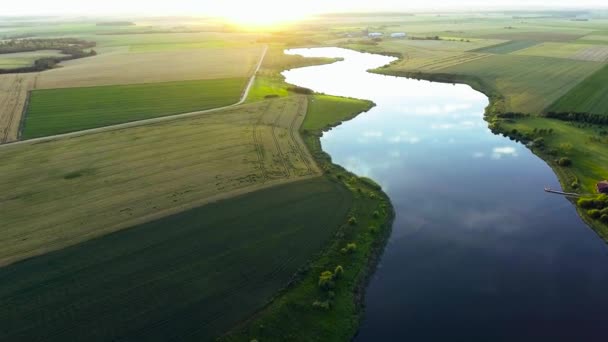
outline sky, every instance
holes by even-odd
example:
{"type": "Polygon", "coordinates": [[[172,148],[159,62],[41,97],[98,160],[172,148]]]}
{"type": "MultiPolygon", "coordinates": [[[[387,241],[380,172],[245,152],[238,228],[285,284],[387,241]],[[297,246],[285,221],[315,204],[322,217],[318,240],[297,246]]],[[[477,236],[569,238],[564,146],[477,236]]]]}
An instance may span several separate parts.
{"type": "Polygon", "coordinates": [[[408,0],[305,0],[296,1],[282,0],[104,0],[100,1],[86,0],[21,0],[17,1],[8,1],[3,7],[0,15],[46,15],[50,14],[63,15],[132,15],[136,14],[147,15],[198,15],[229,16],[234,13],[238,16],[253,16],[257,15],[296,16],[328,12],[378,11],[439,10],[455,9],[468,10],[497,9],[525,9],[551,6],[553,9],[580,7],[608,7],[608,1],[604,0],[493,0],[480,1],[476,0],[408,0]]]}

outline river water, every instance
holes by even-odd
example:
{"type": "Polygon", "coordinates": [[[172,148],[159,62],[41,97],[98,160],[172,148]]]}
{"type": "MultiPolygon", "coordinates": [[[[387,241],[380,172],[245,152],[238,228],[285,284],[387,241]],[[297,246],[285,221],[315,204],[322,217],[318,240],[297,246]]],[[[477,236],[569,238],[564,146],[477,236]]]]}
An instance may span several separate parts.
{"type": "Polygon", "coordinates": [[[391,62],[394,58],[336,48],[290,49],[287,53],[313,57],[343,57],[343,62],[284,71],[287,82],[323,93],[373,100],[377,107],[326,133],[321,140],[323,149],[331,155],[334,162],[361,176],[370,177],[382,185],[395,207],[396,215],[392,233],[379,265],[367,289],[365,317],[356,341],[608,341],[608,246],[581,221],[572,205],[560,196],[545,194],[543,186],[560,187],[551,169],[521,144],[491,133],[482,117],[488,98],[466,85],[443,84],[374,74],[365,71],[391,62]]]}

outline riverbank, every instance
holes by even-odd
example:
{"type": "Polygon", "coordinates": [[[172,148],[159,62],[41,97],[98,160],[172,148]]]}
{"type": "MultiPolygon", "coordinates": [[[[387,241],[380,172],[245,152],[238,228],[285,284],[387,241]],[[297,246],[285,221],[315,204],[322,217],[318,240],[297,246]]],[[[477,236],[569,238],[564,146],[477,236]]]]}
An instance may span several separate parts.
{"type": "Polygon", "coordinates": [[[351,191],[355,201],[349,217],[336,231],[334,240],[330,241],[323,252],[297,274],[295,280],[269,304],[252,318],[222,337],[220,341],[241,341],[245,340],[276,341],[288,340],[293,341],[339,341],[350,340],[355,336],[363,316],[363,301],[366,285],[378,262],[391,231],[394,210],[389,198],[376,183],[368,179],[359,177],[332,162],[331,157],[322,150],[320,140],[323,133],[360,114],[366,112],[374,106],[373,102],[322,95],[313,95],[309,97],[309,110],[301,129],[302,136],[308,148],[326,177],[351,191]]]}
{"type": "MultiPolygon", "coordinates": [[[[502,135],[523,144],[533,153],[545,162],[557,176],[563,190],[569,192],[576,192],[587,197],[597,196],[594,192],[595,182],[599,181],[597,174],[602,172],[589,173],[584,169],[588,164],[589,158],[597,158],[599,154],[581,150],[586,144],[590,131],[601,130],[601,126],[588,125],[576,127],[576,123],[561,121],[554,119],[522,113],[515,113],[506,111],[505,98],[499,91],[479,78],[472,76],[452,74],[396,71],[384,67],[370,71],[379,74],[419,79],[443,83],[457,83],[466,84],[487,96],[490,104],[485,108],[484,119],[493,133],[502,135]],[[567,165],[562,165],[559,160],[563,158],[574,161],[567,165]],[[571,141],[576,141],[578,146],[572,146],[571,141]]],[[[593,219],[585,208],[581,208],[573,198],[567,198],[575,207],[582,220],[598,234],[602,239],[608,243],[608,225],[597,219],[593,219]]],[[[608,151],[603,150],[603,155],[608,155],[608,151]]]]}

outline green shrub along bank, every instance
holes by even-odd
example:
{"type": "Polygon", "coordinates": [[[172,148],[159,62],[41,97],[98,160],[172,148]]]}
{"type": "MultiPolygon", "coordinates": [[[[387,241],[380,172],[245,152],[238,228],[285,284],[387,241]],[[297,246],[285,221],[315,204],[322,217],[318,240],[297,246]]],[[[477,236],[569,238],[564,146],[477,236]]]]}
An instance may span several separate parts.
{"type": "Polygon", "coordinates": [[[332,163],[330,157],[320,148],[320,137],[324,131],[371,108],[372,102],[319,95],[310,96],[311,103],[302,130],[302,135],[308,147],[319,165],[325,173],[324,177],[346,188],[353,194],[354,202],[348,218],[340,225],[333,239],[321,255],[298,274],[297,281],[255,316],[219,339],[222,341],[346,341],[352,339],[358,328],[362,315],[363,295],[367,280],[379,258],[390,233],[394,213],[389,199],[376,183],[359,177],[332,163]],[[346,111],[327,111],[327,108],[341,108],[340,103],[349,103],[351,107],[346,111]]]}

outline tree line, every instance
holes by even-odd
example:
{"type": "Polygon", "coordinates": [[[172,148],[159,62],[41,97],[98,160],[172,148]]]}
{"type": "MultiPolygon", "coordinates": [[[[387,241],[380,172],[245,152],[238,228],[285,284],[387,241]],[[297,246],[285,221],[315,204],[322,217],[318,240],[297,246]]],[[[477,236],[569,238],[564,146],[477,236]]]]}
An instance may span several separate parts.
{"type": "Polygon", "coordinates": [[[6,41],[0,43],[0,54],[4,54],[24,52],[29,52],[41,50],[58,50],[65,56],[49,57],[43,57],[36,60],[32,66],[23,67],[8,69],[0,69],[0,74],[17,73],[38,72],[53,68],[60,62],[75,59],[94,56],[98,53],[92,48],[96,46],[95,42],[71,38],[57,38],[55,39],[13,39],[6,41]],[[91,49],[88,51],[84,50],[91,49]]]}

